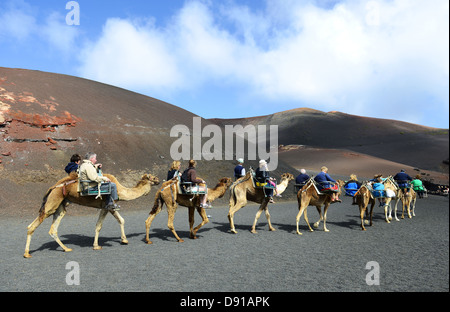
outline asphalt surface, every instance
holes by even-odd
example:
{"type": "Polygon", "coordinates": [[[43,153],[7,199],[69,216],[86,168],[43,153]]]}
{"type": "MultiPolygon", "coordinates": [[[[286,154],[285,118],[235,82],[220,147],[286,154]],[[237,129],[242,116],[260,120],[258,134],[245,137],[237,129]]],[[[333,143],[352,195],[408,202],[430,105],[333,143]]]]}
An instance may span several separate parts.
{"type": "MultiPolygon", "coordinates": [[[[167,212],[165,208],[155,219],[149,232],[153,245],[145,245],[145,221],[149,211],[128,211],[124,207],[120,212],[126,221],[125,230],[130,244],[120,245],[120,230],[116,220],[108,214],[101,232],[99,242],[103,249],[97,252],[92,249],[97,213],[85,216],[71,216],[69,209],[59,228],[59,235],[63,243],[74,251],[65,253],[48,234],[52,218],[47,219],[36,231],[31,242],[31,259],[23,258],[27,225],[34,219],[15,219],[11,218],[0,220],[0,292],[244,292],[345,292],[349,291],[364,292],[449,292],[449,201],[447,197],[431,196],[417,201],[416,218],[386,224],[381,208],[375,207],[374,225],[365,232],[360,230],[357,206],[351,206],[351,198],[344,198],[343,204],[334,204],[329,208],[327,225],[330,232],[324,232],[322,225],[315,232],[309,232],[303,217],[300,224],[303,236],[296,235],[295,218],[298,210],[296,201],[270,205],[271,221],[277,231],[270,232],[263,213],[257,225],[257,234],[249,233],[258,206],[251,204],[238,211],[235,216],[237,234],[230,234],[227,216],[228,206],[216,207],[207,210],[211,221],[198,232],[199,240],[190,240],[187,209],[179,206],[175,219],[175,228],[185,243],[177,243],[167,226],[167,212]],[[67,281],[75,281],[75,267],[67,263],[75,261],[79,267],[79,285],[68,285],[67,281]],[[369,285],[368,281],[378,280],[380,285],[369,285]],[[374,262],[379,266],[379,274],[375,271],[374,262]]],[[[308,216],[311,224],[319,219],[315,207],[308,207],[308,216]]],[[[201,218],[196,214],[196,226],[201,218]]]]}

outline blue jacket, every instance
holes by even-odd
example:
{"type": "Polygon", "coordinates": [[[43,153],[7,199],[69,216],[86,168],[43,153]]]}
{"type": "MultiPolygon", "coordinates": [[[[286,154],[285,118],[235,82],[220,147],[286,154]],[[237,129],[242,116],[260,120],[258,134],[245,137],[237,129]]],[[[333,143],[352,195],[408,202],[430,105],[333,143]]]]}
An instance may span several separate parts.
{"type": "Polygon", "coordinates": [[[299,174],[296,178],[295,182],[297,183],[295,184],[303,184],[309,180],[311,178],[306,174],[299,174]]]}
{"type": "Polygon", "coordinates": [[[398,173],[394,176],[394,180],[399,181],[412,181],[412,179],[409,175],[404,172],[400,172],[398,173]]]}
{"type": "Polygon", "coordinates": [[[235,178],[239,178],[242,177],[242,169],[243,169],[245,168],[241,165],[237,165],[234,170],[234,174],[235,178]]]}
{"type": "Polygon", "coordinates": [[[360,187],[361,185],[359,182],[352,180],[350,181],[348,181],[344,186],[345,191],[346,189],[346,195],[353,196],[354,196],[357,191],[360,187]]]}
{"type": "Polygon", "coordinates": [[[76,171],[78,168],[78,164],[74,163],[75,162],[70,162],[65,168],[66,173],[70,174],[72,171],[76,171]]]}
{"type": "Polygon", "coordinates": [[[314,178],[315,181],[319,183],[320,188],[326,188],[330,187],[330,184],[328,183],[324,183],[328,181],[336,183],[337,182],[333,179],[326,173],[322,171],[317,175],[314,178]]]}

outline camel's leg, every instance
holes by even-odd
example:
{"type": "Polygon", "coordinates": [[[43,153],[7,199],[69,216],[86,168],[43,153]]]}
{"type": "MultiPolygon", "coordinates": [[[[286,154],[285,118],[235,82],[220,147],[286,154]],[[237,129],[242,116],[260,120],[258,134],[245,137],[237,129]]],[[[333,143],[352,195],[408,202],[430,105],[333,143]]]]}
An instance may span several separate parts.
{"type": "Polygon", "coordinates": [[[190,233],[191,238],[195,239],[197,238],[196,235],[197,231],[203,226],[209,222],[209,220],[206,214],[206,213],[205,209],[201,207],[197,207],[197,210],[199,214],[202,218],[202,222],[196,227],[192,230],[192,226],[191,229],[191,235],[190,233]]]}
{"type": "Polygon", "coordinates": [[[363,231],[366,231],[366,229],[364,225],[364,215],[366,211],[366,207],[364,207],[364,204],[360,204],[359,206],[360,214],[361,223],[361,227],[363,231]]]}
{"type": "Polygon", "coordinates": [[[98,241],[99,233],[101,229],[105,218],[108,212],[108,210],[104,209],[100,209],[99,217],[96,226],[95,231],[95,235],[93,247],[94,250],[101,250],[102,248],[102,247],[98,245],[98,241]]]}
{"type": "Polygon", "coordinates": [[[237,205],[231,206],[230,204],[229,214],[228,212],[228,217],[230,224],[230,229],[231,233],[237,234],[237,231],[235,230],[234,219],[234,214],[240,209],[245,206],[246,202],[247,201],[245,201],[241,203],[238,200],[236,204],[237,205]]]}
{"type": "Polygon", "coordinates": [[[321,208],[321,206],[316,206],[317,210],[319,214],[319,220],[313,224],[314,228],[318,228],[320,224],[321,221],[323,221],[323,216],[321,208]]]}
{"type": "Polygon", "coordinates": [[[390,222],[388,215],[388,211],[389,205],[384,204],[386,205],[384,205],[385,220],[387,223],[391,223],[390,222]]]}
{"type": "Polygon", "coordinates": [[[190,233],[190,237],[191,239],[195,239],[197,237],[193,237],[196,235],[193,235],[193,227],[195,219],[194,215],[195,211],[195,207],[188,207],[188,215],[189,223],[190,233]]]}
{"type": "Polygon", "coordinates": [[[373,226],[373,214],[375,203],[375,201],[372,201],[370,211],[370,226],[373,226]]]}
{"type": "Polygon", "coordinates": [[[408,218],[412,219],[410,207],[411,199],[412,198],[408,197],[405,200],[405,204],[408,215],[408,218]]]}
{"type": "Polygon", "coordinates": [[[324,208],[323,221],[323,227],[325,232],[329,232],[328,228],[326,227],[327,211],[330,205],[330,203],[326,204],[325,204],[324,208]]]}
{"type": "Polygon", "coordinates": [[[412,207],[411,212],[413,217],[414,216],[415,218],[416,214],[415,216],[415,210],[416,202],[417,198],[416,197],[412,199],[412,207]]]}
{"type": "Polygon", "coordinates": [[[27,228],[27,238],[25,250],[24,255],[25,258],[29,258],[33,257],[29,254],[29,249],[32,235],[37,228],[42,223],[44,219],[48,217],[49,216],[45,216],[42,220],[38,216],[27,228]]]}
{"type": "Polygon", "coordinates": [[[258,220],[260,218],[261,214],[264,209],[264,201],[260,206],[255,216],[255,218],[252,226],[251,233],[257,234],[255,233],[257,233],[255,228],[258,220]]]}
{"type": "Polygon", "coordinates": [[[167,225],[179,243],[180,242],[184,242],[184,240],[180,238],[176,232],[173,224],[174,220],[174,216],[177,208],[177,204],[173,205],[167,205],[168,211],[168,221],[167,225]]]}
{"type": "Polygon", "coordinates": [[[155,217],[161,212],[162,208],[162,204],[153,208],[145,222],[146,228],[146,239],[145,239],[147,244],[152,244],[152,240],[151,242],[149,238],[149,233],[150,227],[155,217]]]}
{"type": "MultiPolygon", "coordinates": [[[[298,235],[302,235],[302,234],[299,230],[299,222],[303,213],[306,212],[307,206],[308,205],[305,205],[301,204],[299,210],[299,211],[296,217],[296,223],[297,233],[298,235]]],[[[309,222],[308,225],[309,227],[309,222]]],[[[311,227],[310,229],[312,230],[311,227]]],[[[306,216],[306,213],[305,214],[306,216]]]]}
{"type": "MultiPolygon", "coordinates": [[[[401,221],[398,219],[397,212],[397,206],[400,199],[399,198],[398,196],[395,200],[394,212],[394,216],[396,221],[401,221]]],[[[392,200],[391,201],[392,203],[392,200]]]]}
{"type": "Polygon", "coordinates": [[[311,228],[308,218],[307,213],[307,209],[305,209],[304,214],[304,218],[308,226],[310,232],[314,232],[315,231],[311,228]]]}
{"type": "Polygon", "coordinates": [[[64,204],[61,204],[53,215],[53,220],[52,224],[50,228],[49,234],[60,246],[65,252],[69,252],[73,250],[71,249],[66,247],[60,240],[57,233],[58,229],[61,219],[65,216],[66,212],[65,207],[64,209],[64,204]]]}
{"type": "Polygon", "coordinates": [[[115,217],[118,222],[120,226],[121,232],[121,244],[128,244],[128,241],[126,237],[124,227],[125,221],[117,211],[110,211],[113,216],[115,217]]]}
{"type": "Polygon", "coordinates": [[[276,231],[276,229],[272,226],[271,221],[270,213],[269,212],[268,205],[266,205],[265,211],[265,215],[267,219],[269,227],[269,230],[272,231],[276,231]]]}

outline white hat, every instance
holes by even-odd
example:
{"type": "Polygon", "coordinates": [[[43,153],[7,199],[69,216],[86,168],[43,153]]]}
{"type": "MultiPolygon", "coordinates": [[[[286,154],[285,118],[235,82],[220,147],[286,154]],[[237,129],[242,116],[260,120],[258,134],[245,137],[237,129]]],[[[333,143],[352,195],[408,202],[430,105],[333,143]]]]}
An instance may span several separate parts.
{"type": "Polygon", "coordinates": [[[264,165],[268,163],[264,160],[260,160],[259,163],[260,167],[262,165],[264,165]]]}
{"type": "Polygon", "coordinates": [[[244,163],[244,159],[242,158],[240,158],[236,160],[240,163],[244,163]]]}

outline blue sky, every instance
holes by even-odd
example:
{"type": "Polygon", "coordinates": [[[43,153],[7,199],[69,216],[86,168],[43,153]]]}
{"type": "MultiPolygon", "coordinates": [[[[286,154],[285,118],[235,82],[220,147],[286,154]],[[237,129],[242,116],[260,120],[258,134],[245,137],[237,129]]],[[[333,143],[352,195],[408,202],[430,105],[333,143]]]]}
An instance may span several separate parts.
{"type": "Polygon", "coordinates": [[[80,25],[67,25],[66,16],[72,13],[65,0],[0,0],[0,66],[32,69],[78,76],[114,85],[160,99],[185,109],[205,118],[233,118],[258,116],[300,107],[307,107],[327,112],[335,111],[364,116],[400,120],[438,128],[449,128],[449,0],[225,0],[132,0],[78,0],[80,25]]]}

